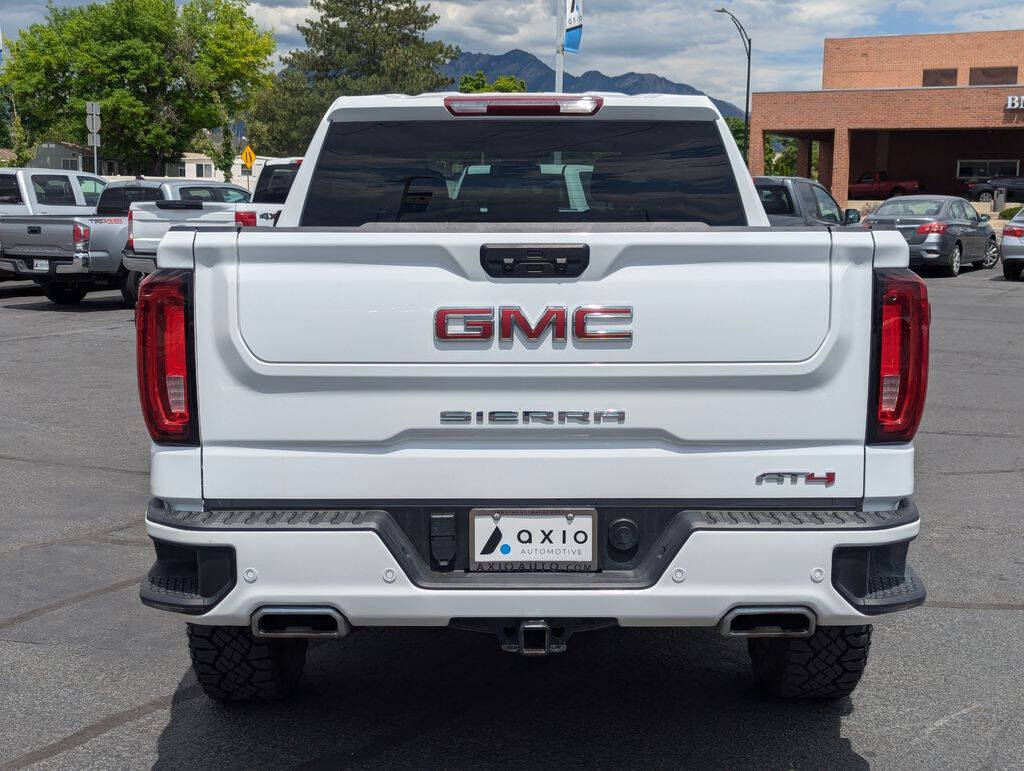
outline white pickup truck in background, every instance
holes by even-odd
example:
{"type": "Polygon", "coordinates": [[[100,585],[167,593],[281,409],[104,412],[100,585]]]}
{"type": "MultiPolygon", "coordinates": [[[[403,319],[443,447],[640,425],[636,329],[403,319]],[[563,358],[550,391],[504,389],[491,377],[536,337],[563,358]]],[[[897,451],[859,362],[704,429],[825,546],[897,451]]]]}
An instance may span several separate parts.
{"type": "Polygon", "coordinates": [[[251,200],[232,204],[195,200],[176,202],[132,202],[128,215],[129,238],[123,252],[123,266],[130,276],[136,277],[152,273],[156,268],[157,248],[164,235],[173,227],[200,227],[233,224],[238,227],[273,227],[276,222],[301,163],[302,158],[283,158],[268,163],[263,167],[251,200]]]}
{"type": "Polygon", "coordinates": [[[907,269],[909,247],[899,234],[826,227],[771,228],[725,121],[705,96],[431,94],[339,98],[320,124],[275,228],[171,229],[159,244],[158,271],[141,284],[137,318],[140,400],[153,443],[148,527],[157,559],[141,586],[142,601],[186,620],[194,670],[207,695],[222,700],[281,697],[299,681],[308,638],[337,638],[361,627],[448,626],[494,634],[502,649],[534,656],[562,652],[576,633],[614,625],[718,628],[724,636],[748,638],[753,674],[776,695],[832,698],[850,694],[862,676],[876,618],[923,602],[926,591],[907,561],[921,522],[914,501],[914,436],[923,413],[927,380],[929,306],[924,283],[907,269]]]}

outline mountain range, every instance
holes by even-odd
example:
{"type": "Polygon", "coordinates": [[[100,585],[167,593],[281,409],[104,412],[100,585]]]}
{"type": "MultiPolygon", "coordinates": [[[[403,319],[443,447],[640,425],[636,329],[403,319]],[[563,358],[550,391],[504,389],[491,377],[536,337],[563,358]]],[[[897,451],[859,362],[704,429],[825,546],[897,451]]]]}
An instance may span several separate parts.
{"type": "MultiPolygon", "coordinates": [[[[515,49],[499,55],[465,52],[440,69],[453,79],[453,84],[456,88],[461,76],[482,71],[490,82],[502,75],[512,75],[525,81],[528,91],[551,91],[554,86],[554,69],[533,55],[523,50],[515,49]]],[[[566,72],[564,78],[564,91],[572,93],[595,91],[617,92],[631,95],[647,93],[664,93],[688,95],[701,95],[705,93],[687,84],[678,83],[658,75],[630,72],[616,76],[609,76],[591,69],[578,77],[566,72]]],[[[712,97],[712,101],[724,116],[743,118],[743,110],[735,105],[712,97]]]]}

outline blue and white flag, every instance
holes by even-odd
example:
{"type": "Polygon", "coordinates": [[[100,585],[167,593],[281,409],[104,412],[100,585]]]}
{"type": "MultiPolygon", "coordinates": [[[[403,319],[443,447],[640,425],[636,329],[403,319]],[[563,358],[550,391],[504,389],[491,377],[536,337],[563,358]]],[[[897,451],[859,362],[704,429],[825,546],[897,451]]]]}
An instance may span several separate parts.
{"type": "Polygon", "coordinates": [[[582,36],[583,16],[583,0],[565,0],[566,6],[566,20],[563,50],[572,53],[578,53],[580,46],[582,36]]]}

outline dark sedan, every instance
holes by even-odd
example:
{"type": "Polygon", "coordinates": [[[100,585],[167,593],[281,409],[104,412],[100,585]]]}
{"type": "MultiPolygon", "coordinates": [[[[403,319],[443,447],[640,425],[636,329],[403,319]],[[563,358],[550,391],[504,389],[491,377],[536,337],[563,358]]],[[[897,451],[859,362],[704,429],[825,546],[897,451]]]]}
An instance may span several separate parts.
{"type": "Polygon", "coordinates": [[[948,196],[906,196],[884,202],[863,221],[866,226],[873,229],[899,230],[910,245],[910,265],[936,265],[946,276],[957,276],[964,262],[979,265],[984,268],[992,268],[999,262],[1000,254],[997,238],[987,216],[980,216],[970,203],[961,198],[948,196]]]}
{"type": "Polygon", "coordinates": [[[1006,201],[1011,203],[1016,202],[1024,202],[1024,177],[1008,177],[991,178],[982,182],[972,183],[968,185],[969,190],[968,195],[972,200],[988,203],[993,201],[995,189],[1002,188],[1006,189],[1006,201]]]}

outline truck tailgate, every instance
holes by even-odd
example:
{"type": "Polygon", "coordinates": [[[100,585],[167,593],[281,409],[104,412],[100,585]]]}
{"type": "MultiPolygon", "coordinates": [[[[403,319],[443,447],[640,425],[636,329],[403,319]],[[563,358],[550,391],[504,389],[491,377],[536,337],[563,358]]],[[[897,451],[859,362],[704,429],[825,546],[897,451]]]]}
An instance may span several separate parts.
{"type": "Polygon", "coordinates": [[[136,254],[155,254],[162,238],[173,225],[213,225],[234,223],[236,204],[224,203],[209,203],[198,201],[179,201],[173,200],[131,204],[130,211],[133,248],[136,254]]]}
{"type": "Polygon", "coordinates": [[[73,231],[74,216],[70,215],[0,216],[0,246],[6,254],[29,258],[72,258],[75,254],[73,231]]]}
{"type": "Polygon", "coordinates": [[[437,232],[286,229],[200,234],[195,243],[198,394],[205,498],[291,500],[381,500],[401,499],[521,500],[526,489],[532,499],[660,498],[681,499],[853,498],[862,495],[869,360],[873,241],[870,232],[778,231],[757,228],[579,231],[466,227],[437,232]],[[438,340],[435,327],[438,308],[491,309],[517,308],[532,325],[550,308],[565,308],[570,329],[562,341],[552,324],[534,341],[516,328],[511,340],[484,340],[438,340]],[[494,278],[481,267],[481,247],[536,244],[589,246],[589,265],[579,278],[494,278]],[[593,305],[631,308],[630,339],[579,340],[571,332],[574,309],[593,305]],[[809,472],[829,481],[780,483],[770,473],[809,472]]]}

